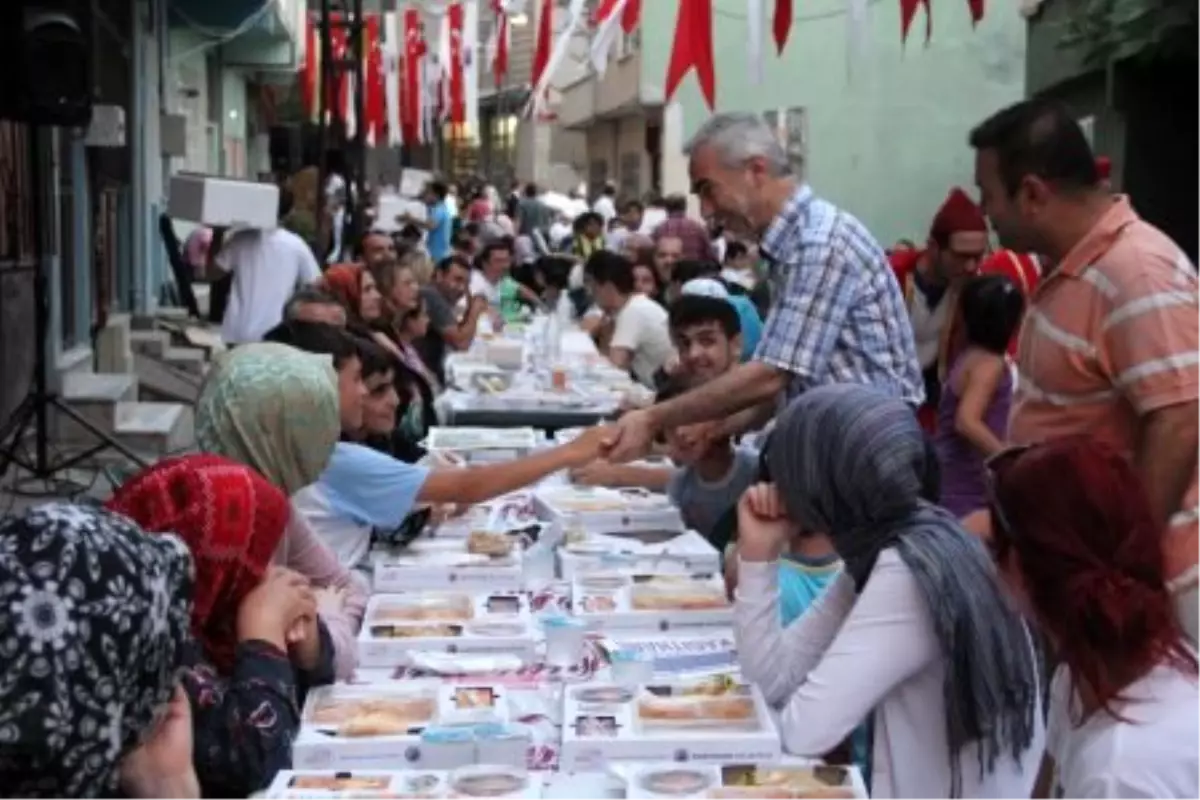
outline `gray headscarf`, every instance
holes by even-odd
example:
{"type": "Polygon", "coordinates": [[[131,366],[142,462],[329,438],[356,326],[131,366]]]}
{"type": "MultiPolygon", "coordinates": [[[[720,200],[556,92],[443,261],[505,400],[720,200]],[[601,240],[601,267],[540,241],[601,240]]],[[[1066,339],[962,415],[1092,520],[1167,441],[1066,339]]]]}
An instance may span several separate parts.
{"type": "Polygon", "coordinates": [[[893,546],[916,579],[928,604],[946,662],[945,702],[952,771],[951,797],[962,794],[957,754],[965,744],[979,742],[981,774],[990,772],[1006,748],[1016,760],[1031,744],[1035,728],[1037,669],[1029,635],[1002,590],[993,563],[981,543],[965,531],[948,512],[920,498],[933,457],[913,411],[901,401],[864,385],[836,385],[817,388],[800,395],[777,420],[766,464],[791,518],[805,529],[828,532],[859,592],[866,585],[880,551],[893,546]]]}

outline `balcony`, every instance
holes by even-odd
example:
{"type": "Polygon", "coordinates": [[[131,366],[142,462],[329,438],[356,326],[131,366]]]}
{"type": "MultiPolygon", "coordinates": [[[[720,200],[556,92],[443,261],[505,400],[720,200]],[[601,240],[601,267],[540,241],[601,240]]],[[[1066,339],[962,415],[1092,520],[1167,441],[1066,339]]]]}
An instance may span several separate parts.
{"type": "Polygon", "coordinates": [[[266,0],[266,4],[261,0],[171,0],[172,23],[189,28],[200,28],[226,33],[241,30],[241,34],[222,47],[222,58],[226,65],[264,72],[294,73],[303,59],[305,0],[266,0]]]}
{"type": "Polygon", "coordinates": [[[643,107],[647,100],[641,88],[642,57],[639,50],[610,58],[605,75],[601,78],[594,74],[590,74],[563,88],[557,112],[559,122],[569,129],[584,130],[595,122],[624,116],[643,107]]]}

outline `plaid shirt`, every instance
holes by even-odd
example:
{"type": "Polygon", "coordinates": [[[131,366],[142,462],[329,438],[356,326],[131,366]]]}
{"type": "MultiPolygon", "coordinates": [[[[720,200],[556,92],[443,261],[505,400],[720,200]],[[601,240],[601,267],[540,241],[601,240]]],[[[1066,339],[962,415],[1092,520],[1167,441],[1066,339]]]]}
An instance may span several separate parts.
{"type": "Polygon", "coordinates": [[[671,237],[680,239],[682,244],[682,258],[692,260],[715,261],[716,257],[707,228],[703,224],[684,216],[669,217],[656,226],[652,233],[652,239],[656,243],[663,238],[671,237]]]}
{"type": "Polygon", "coordinates": [[[786,395],[789,400],[809,388],[830,383],[867,383],[919,407],[925,395],[909,317],[898,285],[883,250],[860,221],[816,196],[807,184],[796,191],[762,237],[761,248],[768,262],[773,302],[755,359],[792,374],[786,395]]]}

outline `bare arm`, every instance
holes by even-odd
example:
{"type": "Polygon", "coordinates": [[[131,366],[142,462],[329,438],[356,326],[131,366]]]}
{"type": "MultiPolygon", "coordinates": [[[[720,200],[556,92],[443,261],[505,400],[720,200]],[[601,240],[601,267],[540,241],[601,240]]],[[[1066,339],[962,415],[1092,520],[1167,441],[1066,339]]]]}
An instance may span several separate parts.
{"type": "Polygon", "coordinates": [[[760,405],[774,399],[785,387],[787,376],[784,371],[758,361],[751,361],[739,365],[727,373],[668,402],[655,405],[645,410],[651,415],[657,430],[723,418],[760,405]]]}
{"type": "Polygon", "coordinates": [[[1134,463],[1154,509],[1164,522],[1181,509],[1196,468],[1198,439],[1196,402],[1185,402],[1156,409],[1142,416],[1134,459],[1134,463]]]}
{"type": "Polygon", "coordinates": [[[416,497],[418,503],[445,503],[476,504],[525,487],[557,471],[583,465],[599,456],[599,436],[585,434],[572,442],[505,463],[482,465],[459,469],[433,469],[416,497]]]}
{"type": "Polygon", "coordinates": [[[727,417],[719,427],[718,432],[721,437],[735,437],[762,429],[775,415],[778,406],[774,397],[769,400],[755,405],[727,417]]]}
{"type": "Polygon", "coordinates": [[[632,361],[632,352],[627,349],[618,347],[608,348],[606,355],[612,364],[619,369],[628,370],[632,361]]]}
{"type": "Polygon", "coordinates": [[[475,338],[478,320],[486,308],[484,304],[472,302],[462,320],[457,325],[445,327],[441,332],[443,339],[454,349],[460,351],[468,349],[475,338]]]}
{"type": "Polygon", "coordinates": [[[986,458],[1002,450],[1005,445],[986,424],[985,417],[1007,365],[1001,356],[977,360],[962,374],[962,385],[959,389],[960,399],[954,422],[955,430],[966,439],[986,458]]]}
{"type": "Polygon", "coordinates": [[[665,491],[666,487],[676,470],[666,466],[649,466],[633,464],[612,464],[602,461],[595,461],[570,473],[572,481],[578,485],[610,487],[638,487],[659,492],[665,491]]]}

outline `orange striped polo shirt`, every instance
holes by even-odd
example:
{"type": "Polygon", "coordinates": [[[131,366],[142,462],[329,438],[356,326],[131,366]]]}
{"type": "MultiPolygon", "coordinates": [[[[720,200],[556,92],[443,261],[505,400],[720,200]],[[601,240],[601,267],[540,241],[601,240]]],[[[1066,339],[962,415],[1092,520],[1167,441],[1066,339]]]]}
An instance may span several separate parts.
{"type": "MultiPolygon", "coordinates": [[[[1162,232],[1139,218],[1125,197],[1118,197],[1093,230],[1039,284],[1023,322],[1018,345],[1018,378],[1009,430],[1010,439],[1018,444],[1087,433],[1132,456],[1135,449],[1139,416],[1179,403],[1197,404],[1200,355],[1197,274],[1184,253],[1162,232]]],[[[1197,478],[1193,465],[1192,484],[1181,510],[1171,519],[1171,530],[1164,544],[1168,578],[1176,578],[1197,565],[1197,478]]]]}

